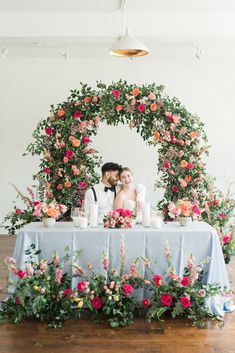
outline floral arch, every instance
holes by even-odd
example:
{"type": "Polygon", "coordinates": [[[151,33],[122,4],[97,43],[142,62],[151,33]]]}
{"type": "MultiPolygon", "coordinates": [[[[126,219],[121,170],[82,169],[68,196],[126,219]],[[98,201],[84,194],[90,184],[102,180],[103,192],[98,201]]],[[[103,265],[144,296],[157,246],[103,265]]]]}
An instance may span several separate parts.
{"type": "MultiPolygon", "coordinates": [[[[27,147],[27,153],[41,156],[39,172],[33,177],[39,181],[39,193],[70,206],[80,202],[84,195],[85,190],[98,181],[99,175],[95,172],[101,161],[99,154],[92,146],[92,136],[97,134],[100,122],[115,126],[120,123],[129,125],[131,129],[135,129],[148,144],[157,146],[159,158],[157,166],[160,179],[156,181],[156,186],[164,188],[164,196],[158,205],[164,212],[167,218],[167,207],[170,201],[175,201],[186,196],[192,200],[197,200],[203,209],[202,217],[208,222],[217,227],[220,233],[224,233],[234,205],[228,200],[224,202],[220,191],[215,188],[211,179],[206,172],[205,164],[202,159],[204,153],[208,153],[207,138],[203,124],[198,117],[190,114],[177,98],[171,98],[164,93],[164,87],[154,84],[138,86],[121,80],[110,85],[98,81],[96,89],[93,89],[86,84],[81,84],[80,90],[73,90],[67,100],[56,106],[51,106],[50,115],[38,124],[33,134],[35,141],[27,147]]],[[[232,236],[230,231],[230,252],[231,256],[232,236]]],[[[222,242],[223,247],[228,248],[228,244],[222,242]]]]}

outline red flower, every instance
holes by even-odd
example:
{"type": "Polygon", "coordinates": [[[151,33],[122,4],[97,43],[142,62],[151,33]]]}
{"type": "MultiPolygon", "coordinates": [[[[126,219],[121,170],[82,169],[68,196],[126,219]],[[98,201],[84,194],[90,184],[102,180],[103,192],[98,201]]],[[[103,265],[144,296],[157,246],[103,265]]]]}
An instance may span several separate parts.
{"type": "Polygon", "coordinates": [[[47,127],[46,129],[45,127],[45,131],[46,135],[51,136],[52,135],[52,131],[53,131],[51,127],[47,127]]]}
{"type": "Polygon", "coordinates": [[[18,296],[16,296],[15,301],[16,305],[19,305],[20,304],[20,300],[18,296]]]}
{"type": "Polygon", "coordinates": [[[99,297],[94,297],[93,301],[92,299],[92,304],[93,308],[98,309],[98,310],[103,306],[103,302],[101,298],[99,297]]]}
{"type": "Polygon", "coordinates": [[[133,287],[129,284],[124,284],[123,287],[123,291],[125,296],[129,296],[133,291],[133,287]]]}
{"type": "Polygon", "coordinates": [[[223,242],[225,243],[229,243],[231,239],[230,235],[229,234],[225,234],[223,238],[223,242]]]}
{"type": "Polygon", "coordinates": [[[216,198],[214,201],[213,199],[213,205],[216,206],[220,203],[219,202],[216,198]]]}
{"type": "Polygon", "coordinates": [[[112,91],[113,96],[116,98],[118,98],[120,95],[120,91],[117,89],[116,89],[112,91]]]}
{"type": "Polygon", "coordinates": [[[201,214],[201,212],[198,206],[197,205],[193,205],[192,210],[193,208],[193,211],[195,214],[200,216],[201,214]]]}
{"type": "Polygon", "coordinates": [[[21,209],[17,208],[15,211],[16,214],[21,214],[22,213],[21,209]]]}
{"type": "Polygon", "coordinates": [[[34,206],[40,205],[38,204],[41,202],[36,201],[34,202],[34,206]]]}
{"type": "Polygon", "coordinates": [[[182,307],[186,308],[191,307],[191,302],[189,297],[182,297],[180,298],[180,302],[182,306],[182,307]]]}
{"type": "Polygon", "coordinates": [[[160,286],[163,284],[163,277],[162,276],[157,274],[157,276],[156,274],[153,278],[153,283],[154,281],[155,285],[159,287],[160,286]]]}
{"type": "Polygon", "coordinates": [[[179,190],[180,189],[176,186],[172,186],[172,192],[178,192],[179,190]]]}
{"type": "Polygon", "coordinates": [[[225,219],[225,214],[224,213],[220,213],[219,216],[220,219],[223,220],[225,219]]]}
{"type": "Polygon", "coordinates": [[[165,160],[163,166],[164,168],[168,169],[170,166],[170,162],[167,160],[165,160]]]}
{"type": "Polygon", "coordinates": [[[170,307],[172,302],[172,296],[166,293],[164,294],[162,294],[160,299],[162,304],[166,306],[170,307]]]}
{"type": "Polygon", "coordinates": [[[76,119],[80,119],[82,115],[82,112],[79,110],[78,110],[74,112],[73,117],[76,119]]]}
{"type": "Polygon", "coordinates": [[[142,301],[142,305],[146,308],[150,306],[151,305],[151,301],[148,299],[143,299],[142,301]]]}
{"type": "Polygon", "coordinates": [[[194,164],[190,162],[190,163],[187,164],[186,168],[190,170],[192,170],[194,168],[194,164]]]}
{"type": "Polygon", "coordinates": [[[46,174],[50,174],[51,173],[51,169],[47,167],[45,169],[44,167],[44,171],[46,174]]]}
{"type": "Polygon", "coordinates": [[[139,112],[143,112],[145,109],[145,105],[142,103],[138,105],[137,109],[139,112]]]}
{"type": "Polygon", "coordinates": [[[82,138],[82,142],[86,144],[90,142],[91,142],[91,140],[89,136],[85,136],[82,138]]]}
{"type": "Polygon", "coordinates": [[[79,187],[82,189],[85,189],[87,185],[88,184],[84,181],[79,183],[79,187]]]}
{"type": "Polygon", "coordinates": [[[74,152],[72,150],[68,150],[65,152],[65,156],[68,158],[72,158],[74,156],[74,152]]]}
{"type": "Polygon", "coordinates": [[[181,284],[184,286],[188,286],[190,282],[189,278],[190,277],[186,276],[182,278],[181,284]]]}
{"type": "Polygon", "coordinates": [[[64,291],[64,295],[67,296],[69,295],[70,297],[73,293],[73,290],[68,288],[69,289],[65,289],[64,291]]]}
{"type": "Polygon", "coordinates": [[[79,292],[83,292],[87,287],[88,286],[87,283],[88,282],[82,281],[77,284],[77,288],[79,292]]]}
{"type": "Polygon", "coordinates": [[[24,278],[26,276],[26,272],[25,272],[20,269],[17,271],[18,278],[19,277],[20,278],[24,278]]]}

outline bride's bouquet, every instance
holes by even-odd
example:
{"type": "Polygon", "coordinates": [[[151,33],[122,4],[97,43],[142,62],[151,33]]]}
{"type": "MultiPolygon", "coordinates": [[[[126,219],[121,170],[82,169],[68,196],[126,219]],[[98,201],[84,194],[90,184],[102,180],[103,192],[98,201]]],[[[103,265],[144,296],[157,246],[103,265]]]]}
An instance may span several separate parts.
{"type": "Polygon", "coordinates": [[[105,215],[103,220],[105,229],[106,228],[132,228],[132,224],[131,222],[135,217],[132,212],[128,209],[117,209],[113,211],[110,211],[106,216],[105,215]]]}

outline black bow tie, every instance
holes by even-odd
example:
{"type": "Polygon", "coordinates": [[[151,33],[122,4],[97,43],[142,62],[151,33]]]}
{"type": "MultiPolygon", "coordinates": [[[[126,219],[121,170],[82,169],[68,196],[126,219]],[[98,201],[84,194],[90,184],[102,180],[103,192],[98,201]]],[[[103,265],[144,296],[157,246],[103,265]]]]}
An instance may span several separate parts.
{"type": "Polygon", "coordinates": [[[105,193],[106,192],[109,190],[113,192],[115,192],[115,186],[107,187],[106,185],[104,188],[105,193]]]}

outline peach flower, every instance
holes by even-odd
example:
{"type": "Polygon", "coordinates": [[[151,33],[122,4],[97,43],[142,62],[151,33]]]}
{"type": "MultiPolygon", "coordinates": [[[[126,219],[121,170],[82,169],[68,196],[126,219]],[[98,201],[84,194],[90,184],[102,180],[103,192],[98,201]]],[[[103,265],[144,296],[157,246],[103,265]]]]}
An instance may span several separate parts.
{"type": "Polygon", "coordinates": [[[132,95],[133,93],[134,97],[137,97],[139,95],[140,91],[137,87],[132,90],[132,95]]]}
{"type": "Polygon", "coordinates": [[[101,121],[100,117],[96,117],[95,120],[96,125],[97,124],[101,121]]]}
{"type": "Polygon", "coordinates": [[[191,181],[192,177],[190,175],[186,175],[184,179],[187,183],[191,181]]]}
{"type": "Polygon", "coordinates": [[[66,157],[63,158],[64,163],[68,163],[68,158],[66,157]]]}
{"type": "Polygon", "coordinates": [[[117,105],[116,109],[117,111],[121,111],[123,108],[123,106],[121,105],[117,105]]]}
{"type": "Polygon", "coordinates": [[[54,218],[58,216],[58,211],[57,210],[53,208],[49,208],[47,212],[47,215],[52,218],[54,218]]]}
{"type": "Polygon", "coordinates": [[[183,160],[181,160],[180,165],[183,169],[184,168],[187,167],[188,163],[187,161],[183,160]]]}
{"type": "Polygon", "coordinates": [[[83,129],[86,127],[87,123],[86,121],[82,121],[79,123],[79,127],[83,129]]]}
{"type": "Polygon", "coordinates": [[[70,188],[71,186],[71,182],[70,181],[66,181],[65,183],[64,181],[64,187],[66,188],[70,188]]]}
{"type": "Polygon", "coordinates": [[[149,96],[150,101],[151,100],[155,100],[156,99],[156,95],[154,93],[150,93],[149,96]]]}
{"type": "Polygon", "coordinates": [[[91,101],[91,97],[87,96],[84,98],[84,102],[87,103],[89,103],[91,101]]]}
{"type": "Polygon", "coordinates": [[[152,103],[150,106],[150,110],[152,111],[156,111],[157,109],[157,104],[156,103],[152,103]]]}
{"type": "Polygon", "coordinates": [[[198,134],[198,132],[196,131],[191,131],[190,134],[189,134],[192,139],[193,139],[197,138],[198,134]]]}
{"type": "Polygon", "coordinates": [[[187,186],[187,182],[184,180],[183,179],[180,183],[181,187],[186,187],[187,186]]]}
{"type": "Polygon", "coordinates": [[[79,140],[75,138],[72,140],[72,143],[73,147],[79,147],[80,145],[80,140],[79,140]]]}
{"type": "Polygon", "coordinates": [[[59,109],[57,113],[58,117],[63,117],[65,113],[63,109],[59,109]]]}
{"type": "Polygon", "coordinates": [[[154,139],[155,141],[159,141],[160,137],[160,133],[158,131],[154,131],[154,139]]]}

